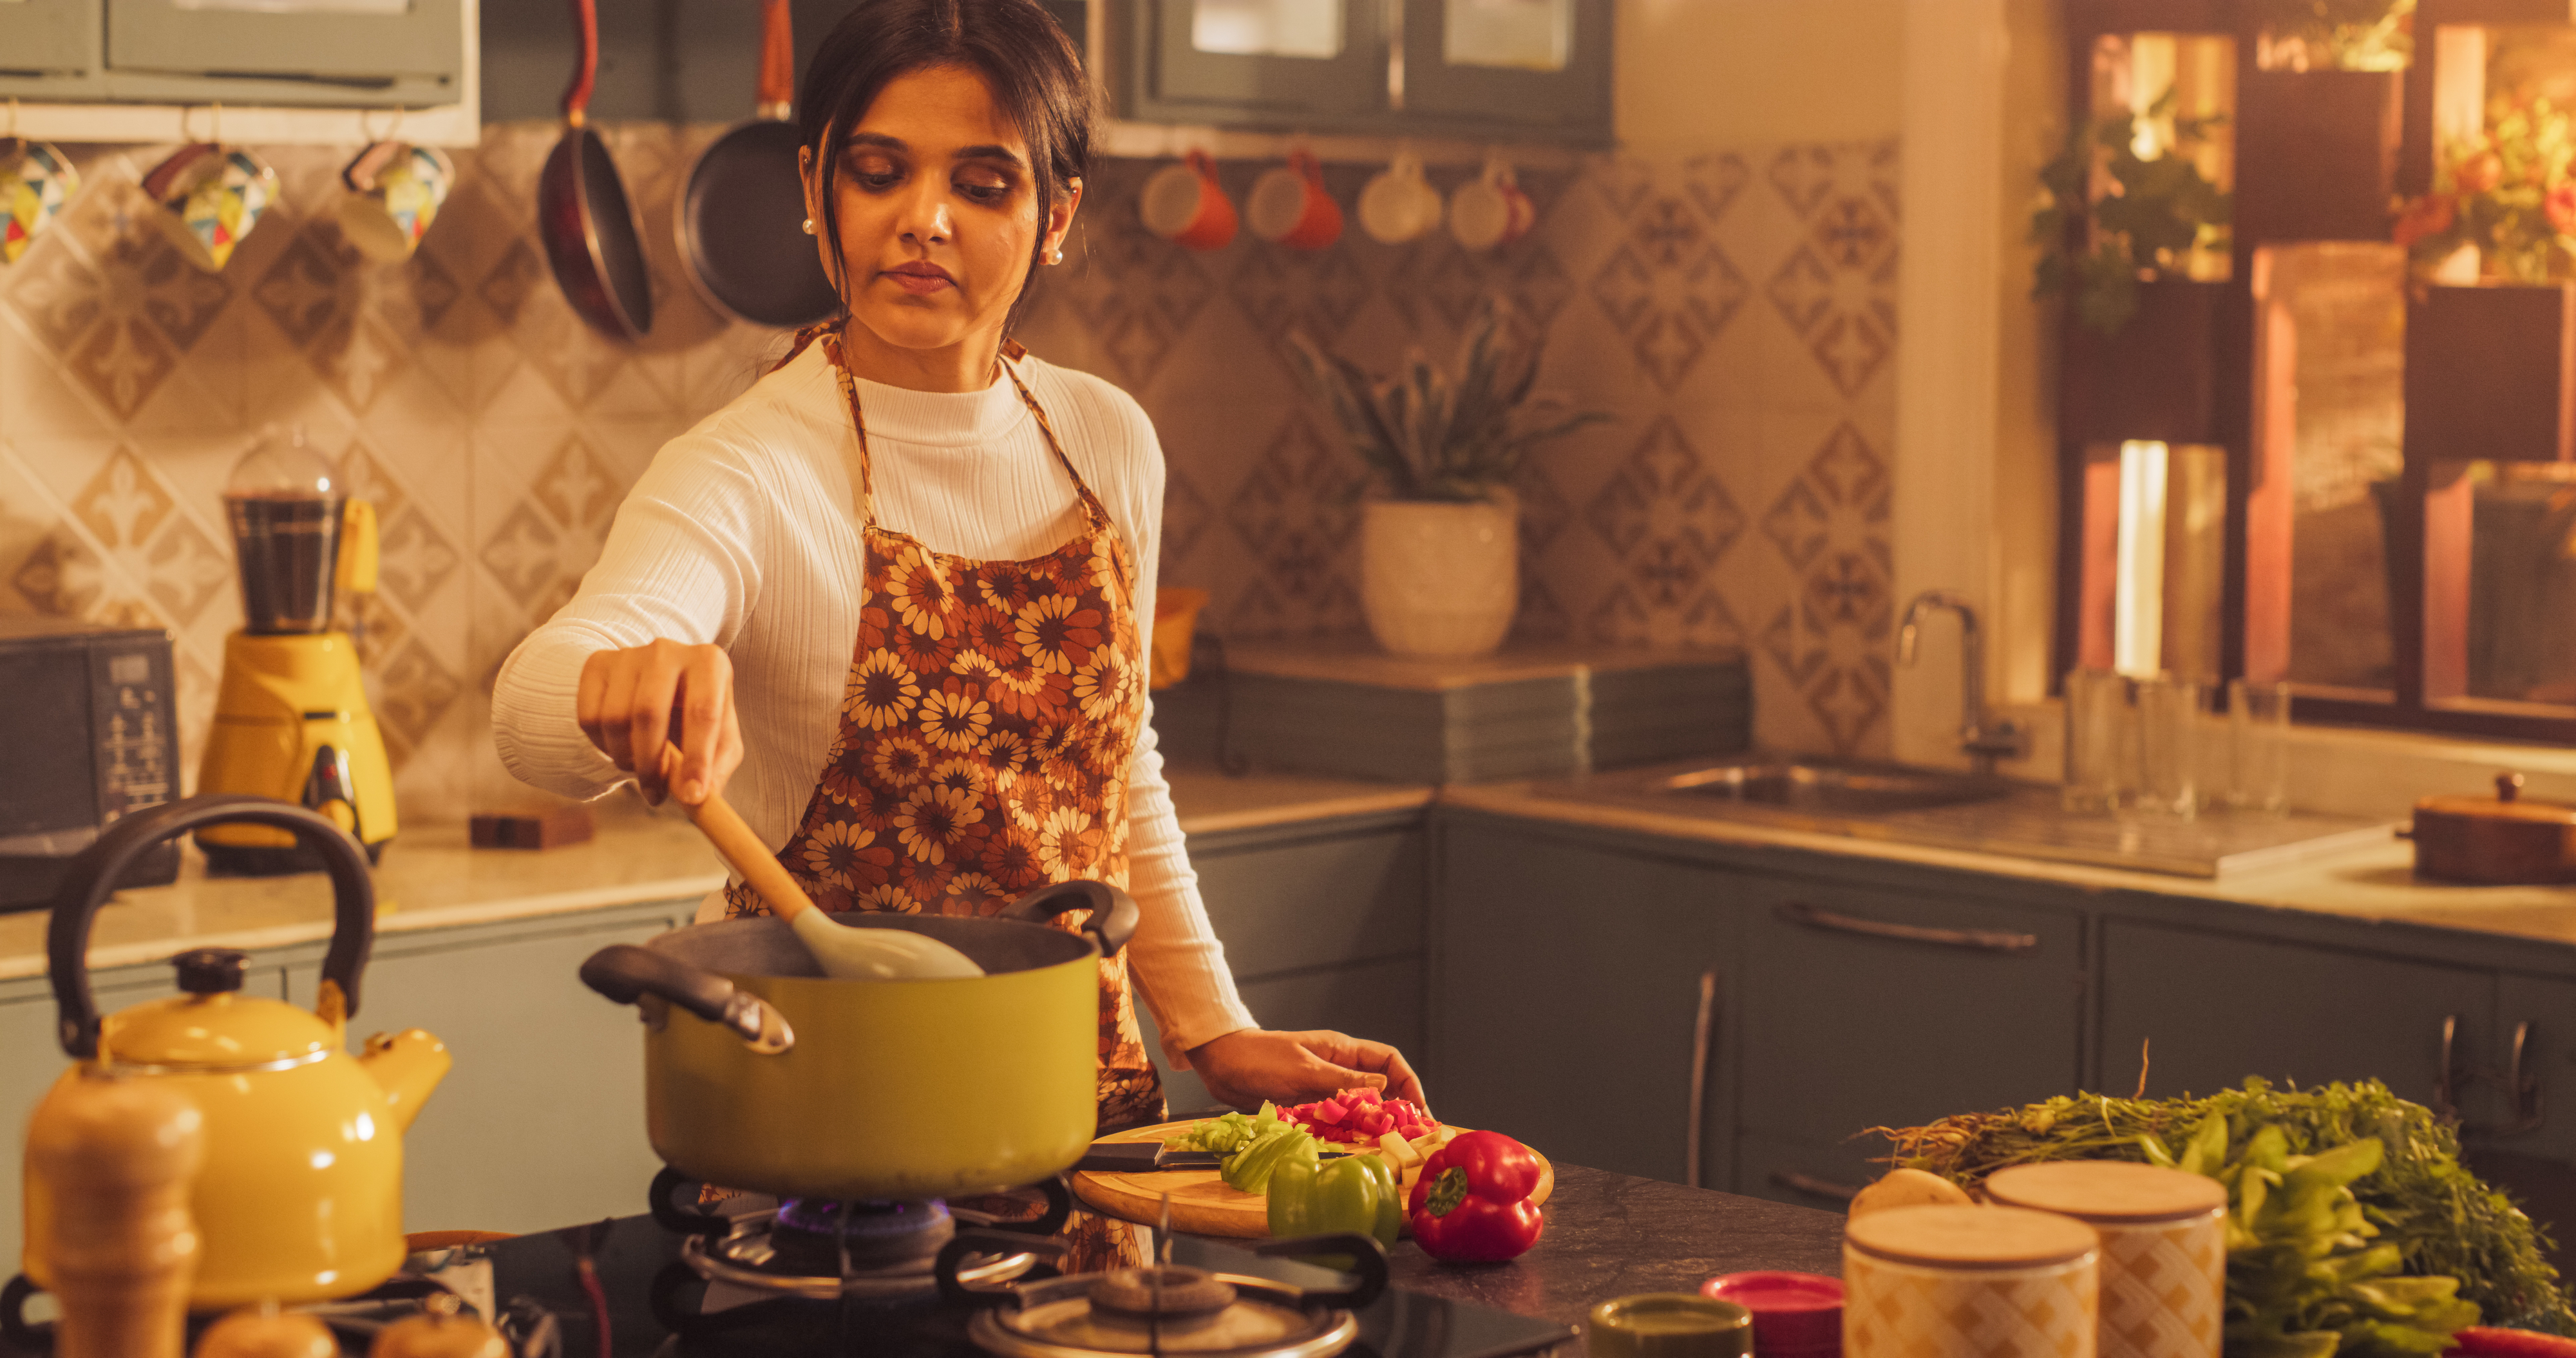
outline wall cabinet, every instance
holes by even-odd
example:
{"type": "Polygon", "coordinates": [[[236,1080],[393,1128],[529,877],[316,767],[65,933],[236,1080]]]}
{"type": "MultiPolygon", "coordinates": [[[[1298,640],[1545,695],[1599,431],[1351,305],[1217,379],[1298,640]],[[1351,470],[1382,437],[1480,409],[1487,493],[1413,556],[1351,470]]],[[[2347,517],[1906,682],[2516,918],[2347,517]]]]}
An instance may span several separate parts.
{"type": "Polygon", "coordinates": [[[467,0],[18,0],[0,5],[0,95],[37,100],[413,109],[458,103],[468,88],[468,29],[476,10],[467,0]]]}
{"type": "Polygon", "coordinates": [[[1123,0],[1105,11],[1113,81],[1121,116],[1148,121],[1265,127],[1279,130],[1552,140],[1605,146],[1611,140],[1611,0],[1123,0]]]}

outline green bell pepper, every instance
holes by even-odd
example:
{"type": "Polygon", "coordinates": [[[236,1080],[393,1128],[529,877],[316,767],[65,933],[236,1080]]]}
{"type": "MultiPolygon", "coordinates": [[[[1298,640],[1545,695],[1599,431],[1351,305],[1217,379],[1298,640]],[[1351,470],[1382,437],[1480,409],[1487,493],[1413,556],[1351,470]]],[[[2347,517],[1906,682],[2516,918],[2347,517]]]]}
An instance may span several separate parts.
{"type": "Polygon", "coordinates": [[[1390,1249],[1395,1245],[1402,1218],[1402,1205],[1393,1171],[1379,1156],[1362,1154],[1345,1156],[1317,1166],[1296,1160],[1284,1161],[1273,1169],[1267,1188],[1268,1225],[1274,1239],[1343,1232],[1372,1235],[1390,1249]]]}

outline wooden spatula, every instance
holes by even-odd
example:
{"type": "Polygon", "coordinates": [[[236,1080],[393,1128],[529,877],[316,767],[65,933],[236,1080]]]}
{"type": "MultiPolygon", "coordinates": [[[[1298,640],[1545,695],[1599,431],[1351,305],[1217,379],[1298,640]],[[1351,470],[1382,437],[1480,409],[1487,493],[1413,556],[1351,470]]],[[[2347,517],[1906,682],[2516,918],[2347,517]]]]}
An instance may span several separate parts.
{"type": "MultiPolygon", "coordinates": [[[[696,807],[680,804],[728,865],[762,896],[776,916],[785,920],[828,976],[838,979],[900,980],[984,976],[983,969],[951,945],[906,930],[855,928],[839,924],[815,905],[777,858],[720,795],[711,793],[696,807]]],[[[667,785],[677,783],[682,755],[676,746],[665,745],[661,769],[667,785]]]]}

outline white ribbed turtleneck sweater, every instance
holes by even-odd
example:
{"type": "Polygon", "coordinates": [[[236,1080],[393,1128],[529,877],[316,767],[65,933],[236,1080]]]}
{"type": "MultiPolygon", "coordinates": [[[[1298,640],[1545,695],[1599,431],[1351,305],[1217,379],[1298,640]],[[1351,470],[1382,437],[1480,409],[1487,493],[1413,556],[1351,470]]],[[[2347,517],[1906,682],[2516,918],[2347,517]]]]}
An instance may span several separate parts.
{"type": "MultiPolygon", "coordinates": [[[[591,744],[575,722],[579,674],[590,653],[663,639],[724,646],[733,663],[745,758],[724,794],[768,845],[782,846],[802,817],[836,732],[857,631],[864,570],[853,477],[860,446],[832,370],[816,345],[661,450],[621,506],[600,557],[571,601],[521,643],[500,670],[493,701],[499,756],[517,777],[552,792],[590,799],[630,779],[591,744]]],[[[879,526],[908,533],[938,552],[982,559],[1025,559],[1049,552],[1082,530],[1078,494],[1006,375],[981,392],[927,393],[859,381],[879,526]]],[[[1254,1023],[1239,997],[1197,891],[1150,724],[1144,728],[1131,772],[1131,888],[1143,915],[1126,955],[1170,1055],[1254,1023]]],[[[1158,439],[1135,400],[1103,380],[1027,358],[1013,364],[1047,414],[1068,456],[1126,538],[1141,569],[1138,628],[1150,645],[1164,479],[1158,439]]],[[[700,913],[722,912],[719,894],[700,913]]]]}

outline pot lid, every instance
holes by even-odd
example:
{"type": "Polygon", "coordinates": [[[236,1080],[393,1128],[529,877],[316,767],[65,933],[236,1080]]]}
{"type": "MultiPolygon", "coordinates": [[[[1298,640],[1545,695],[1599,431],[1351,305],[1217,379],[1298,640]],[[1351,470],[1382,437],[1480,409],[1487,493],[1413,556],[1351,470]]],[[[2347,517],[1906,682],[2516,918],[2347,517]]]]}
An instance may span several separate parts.
{"type": "Polygon", "coordinates": [[[2576,806],[2539,799],[2525,799],[2519,796],[2525,781],[2520,773],[2506,772],[2496,776],[2497,795],[2493,798],[2458,795],[2440,795],[2423,798],[2415,804],[2417,814],[2462,816],[2513,822],[2576,825],[2576,806]]]}
{"type": "Polygon", "coordinates": [[[1931,1267],[1970,1270],[2025,1268],[2071,1262],[2099,1248],[2099,1234],[2090,1226],[2069,1217],[2016,1207],[1931,1205],[1888,1209],[1848,1221],[1845,1241],[1856,1249],[1881,1258],[1931,1267]]]}
{"type": "Polygon", "coordinates": [[[135,1005],[107,1017],[102,1027],[100,1058],[109,1064],[163,1066],[190,1069],[238,1069],[315,1059],[337,1048],[340,1034],[313,1013],[278,1000],[238,993],[246,972],[247,955],[230,949],[197,949],[174,957],[181,995],[135,1005]]]}
{"type": "Polygon", "coordinates": [[[1154,1269],[1129,1269],[1021,1286],[1019,1306],[977,1312],[968,1332],[979,1347],[1005,1358],[1101,1358],[1105,1355],[1190,1354],[1215,1358],[1329,1358],[1348,1346],[1357,1333],[1357,1320],[1348,1311],[1304,1308],[1252,1292],[1197,1269],[1167,1265],[1154,1269]]]}

